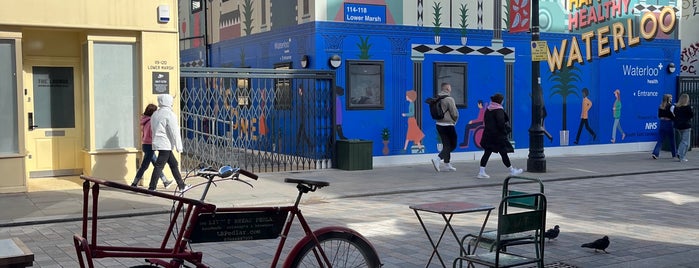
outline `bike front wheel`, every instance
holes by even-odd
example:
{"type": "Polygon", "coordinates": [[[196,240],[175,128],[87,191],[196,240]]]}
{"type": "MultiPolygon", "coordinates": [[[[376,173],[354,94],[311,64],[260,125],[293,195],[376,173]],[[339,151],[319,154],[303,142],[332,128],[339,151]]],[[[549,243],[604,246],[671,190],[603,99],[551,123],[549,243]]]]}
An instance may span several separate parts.
{"type": "MultiPolygon", "coordinates": [[[[353,233],[337,231],[330,231],[317,236],[320,246],[324,251],[330,262],[331,267],[337,268],[354,267],[368,267],[373,268],[381,266],[380,260],[377,253],[371,244],[362,237],[353,233]]],[[[301,247],[297,254],[288,257],[292,259],[290,267],[319,267],[314,249],[316,249],[315,243],[312,239],[305,242],[301,247]]]]}

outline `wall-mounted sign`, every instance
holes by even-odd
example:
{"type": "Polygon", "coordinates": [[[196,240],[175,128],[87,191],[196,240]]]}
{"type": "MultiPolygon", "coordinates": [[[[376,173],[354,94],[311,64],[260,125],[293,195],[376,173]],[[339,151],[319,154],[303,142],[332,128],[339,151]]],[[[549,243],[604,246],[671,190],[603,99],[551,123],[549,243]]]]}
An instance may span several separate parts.
{"type": "Polygon", "coordinates": [[[357,4],[355,3],[345,3],[344,8],[344,21],[351,22],[375,23],[386,24],[386,6],[382,5],[357,4]]]}
{"type": "Polygon", "coordinates": [[[548,60],[548,49],[547,42],[545,41],[532,41],[531,44],[531,49],[532,61],[544,61],[548,60]]]}
{"type": "Polygon", "coordinates": [[[152,75],[153,88],[152,93],[155,94],[169,94],[169,73],[167,72],[153,72],[152,75]]]}

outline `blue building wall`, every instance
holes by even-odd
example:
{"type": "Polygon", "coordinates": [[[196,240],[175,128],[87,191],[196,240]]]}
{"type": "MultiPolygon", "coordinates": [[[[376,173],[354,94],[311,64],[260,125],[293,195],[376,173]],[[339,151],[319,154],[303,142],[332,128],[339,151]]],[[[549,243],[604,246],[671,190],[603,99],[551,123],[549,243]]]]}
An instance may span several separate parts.
{"type": "MultiPolygon", "coordinates": [[[[301,68],[299,63],[303,55],[310,55],[310,69],[329,69],[328,58],[335,54],[342,56],[343,64],[336,71],[338,85],[346,89],[346,93],[342,98],[344,135],[351,139],[374,140],[373,155],[382,155],[381,130],[388,127],[391,134],[389,155],[419,153],[410,149],[403,151],[407,129],[407,119],[400,115],[408,111],[409,103],[406,99],[406,91],[417,88],[419,98],[415,103],[418,123],[425,136],[422,142],[425,146],[423,153],[435,153],[437,140],[433,121],[423,100],[434,95],[435,82],[433,66],[435,62],[466,63],[465,105],[459,109],[460,117],[456,127],[460,143],[464,138],[464,131],[469,120],[478,116],[477,100],[489,101],[489,96],[497,92],[505,94],[507,81],[505,57],[497,53],[447,53],[423,54],[421,70],[417,73],[414,45],[436,45],[434,34],[430,27],[332,22],[310,22],[304,24],[213,43],[210,50],[211,67],[239,67],[272,68],[277,64],[290,62],[293,68],[301,68]],[[360,61],[383,62],[383,105],[366,109],[353,109],[347,86],[347,61],[360,61]]],[[[583,129],[579,144],[610,144],[612,139],[614,90],[620,89],[623,107],[620,121],[626,136],[622,141],[620,132],[615,142],[638,142],[655,140],[657,107],[664,93],[675,94],[678,71],[669,74],[665,69],[669,62],[679,62],[680,41],[675,39],[658,39],[646,40],[642,38],[638,45],[627,47],[598,58],[596,39],[591,44],[592,60],[576,63],[569,69],[550,71],[547,61],[540,62],[543,97],[547,113],[544,126],[553,136],[553,141],[545,140],[545,147],[573,145],[580,121],[582,89],[588,87],[593,105],[589,113],[589,123],[597,136],[596,141],[583,129]],[[569,131],[569,144],[562,143],[560,131],[569,131]],[[651,74],[638,74],[641,69],[651,74]]],[[[526,33],[509,34],[503,31],[501,46],[515,51],[507,56],[513,60],[512,95],[505,98],[510,100],[515,141],[517,148],[529,147],[528,130],[531,124],[531,68],[530,35],[526,33]]],[[[474,48],[483,47],[499,48],[491,30],[468,30],[466,46],[474,48]]],[[[462,47],[459,29],[441,29],[439,44],[451,47],[462,47]]],[[[560,50],[561,40],[581,39],[579,34],[565,34],[543,33],[541,39],[547,41],[551,52],[555,46],[560,50]]],[[[182,62],[194,62],[201,58],[202,47],[181,51],[182,62]]],[[[457,148],[457,152],[480,150],[472,144],[465,148],[457,148]]]]}

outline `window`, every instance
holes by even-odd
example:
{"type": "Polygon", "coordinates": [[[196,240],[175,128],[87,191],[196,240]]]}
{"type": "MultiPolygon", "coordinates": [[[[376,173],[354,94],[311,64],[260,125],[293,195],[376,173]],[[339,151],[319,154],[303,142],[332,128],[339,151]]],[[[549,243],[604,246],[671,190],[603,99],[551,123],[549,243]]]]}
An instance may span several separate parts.
{"type": "Polygon", "coordinates": [[[7,154],[15,154],[19,153],[18,133],[19,131],[17,116],[18,117],[17,107],[18,107],[17,99],[15,54],[14,40],[0,40],[0,127],[0,155],[7,154]]]}
{"type": "MultiPolygon", "coordinates": [[[[290,110],[291,108],[292,95],[291,94],[291,79],[276,79],[274,84],[275,86],[274,90],[275,94],[274,99],[274,105],[275,109],[280,110],[290,110]]],[[[274,65],[274,69],[291,69],[291,62],[284,63],[278,63],[274,65]]]]}
{"type": "Polygon", "coordinates": [[[96,149],[136,148],[136,138],[139,131],[137,122],[139,113],[141,115],[140,107],[137,111],[139,95],[138,76],[135,67],[140,65],[136,61],[136,48],[134,44],[120,43],[94,43],[94,103],[95,145],[96,149]]]}
{"type": "Polygon", "coordinates": [[[467,88],[466,77],[467,63],[456,63],[452,62],[446,63],[434,62],[434,79],[435,83],[433,92],[435,96],[441,91],[441,84],[446,82],[450,84],[452,89],[451,94],[455,101],[456,106],[459,108],[467,108],[467,88]]]}
{"type": "Polygon", "coordinates": [[[383,61],[351,61],[347,60],[347,89],[346,106],[348,110],[371,109],[384,109],[384,78],[383,61]]]}

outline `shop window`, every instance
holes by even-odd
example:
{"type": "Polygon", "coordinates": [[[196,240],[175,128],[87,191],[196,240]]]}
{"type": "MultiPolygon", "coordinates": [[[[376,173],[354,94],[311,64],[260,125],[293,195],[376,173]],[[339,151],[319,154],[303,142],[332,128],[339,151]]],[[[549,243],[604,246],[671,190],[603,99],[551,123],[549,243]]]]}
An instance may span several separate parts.
{"type": "Polygon", "coordinates": [[[377,109],[384,109],[384,65],[383,61],[355,61],[347,60],[347,83],[346,106],[348,110],[377,109]]]}
{"type": "Polygon", "coordinates": [[[441,84],[446,82],[450,84],[452,89],[451,94],[455,101],[456,106],[459,108],[467,108],[467,75],[467,63],[457,63],[451,62],[447,63],[441,62],[434,62],[434,77],[433,81],[435,81],[433,94],[436,96],[441,90],[441,84]]]}
{"type": "Polygon", "coordinates": [[[0,40],[0,127],[0,155],[7,154],[15,154],[19,153],[18,133],[18,108],[17,97],[16,78],[15,53],[14,40],[0,40]]]}
{"type": "Polygon", "coordinates": [[[134,44],[120,43],[94,43],[94,103],[95,145],[96,149],[137,148],[136,139],[138,131],[138,118],[141,112],[137,102],[140,97],[139,92],[138,77],[136,67],[141,65],[136,61],[136,48],[134,44]]]}

